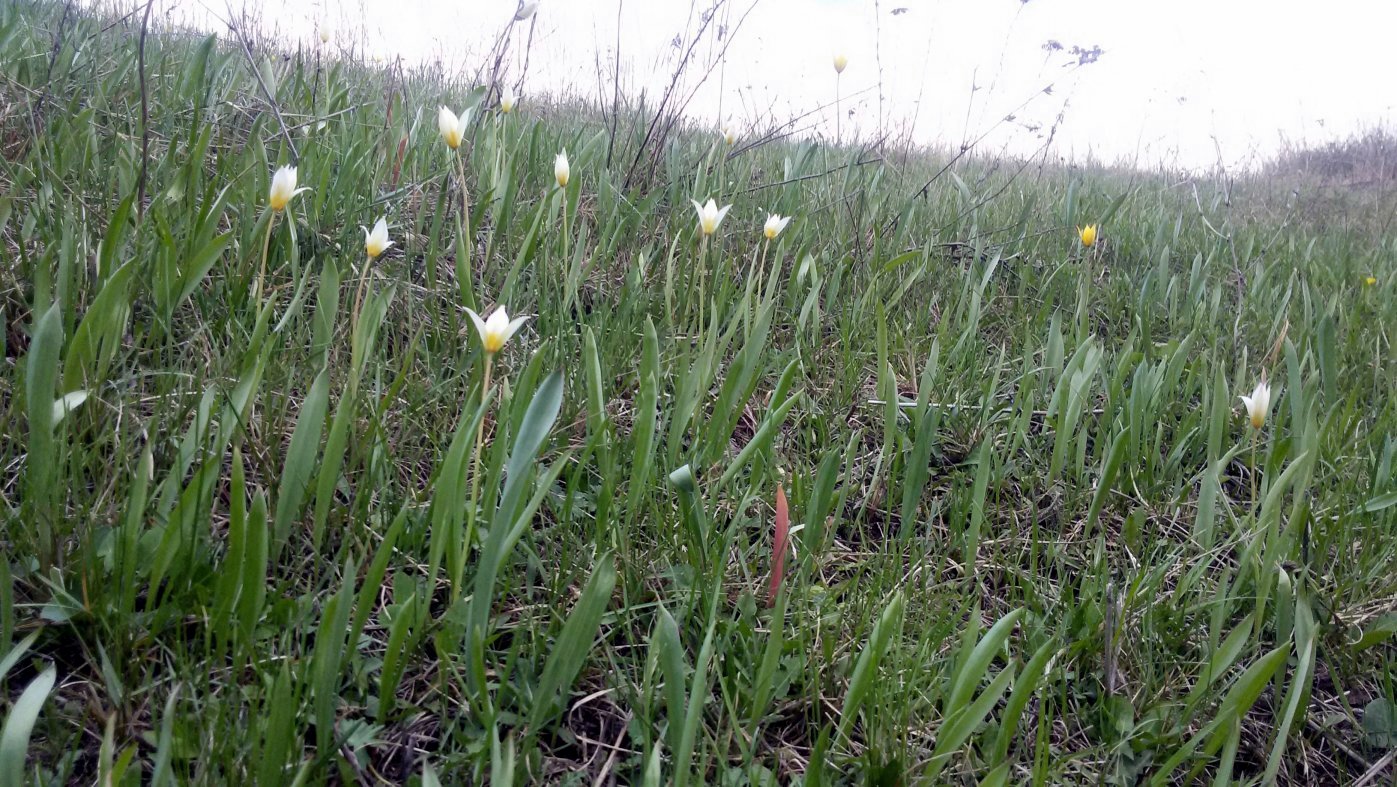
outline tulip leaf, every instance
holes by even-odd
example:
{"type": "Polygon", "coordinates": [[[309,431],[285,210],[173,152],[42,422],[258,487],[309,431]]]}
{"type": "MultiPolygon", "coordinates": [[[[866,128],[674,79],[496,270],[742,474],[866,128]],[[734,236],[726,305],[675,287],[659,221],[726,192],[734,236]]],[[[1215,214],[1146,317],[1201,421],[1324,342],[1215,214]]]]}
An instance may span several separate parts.
{"type": "Polygon", "coordinates": [[[0,784],[15,785],[30,783],[25,777],[25,765],[30,736],[41,710],[56,681],[57,671],[54,666],[49,666],[30,682],[11,707],[0,733],[0,784]]]}
{"type": "Polygon", "coordinates": [[[599,561],[572,612],[567,619],[548,659],[534,695],[534,705],[530,715],[530,725],[535,731],[554,717],[562,705],[560,694],[565,693],[582,668],[592,650],[592,645],[616,584],[617,576],[613,557],[608,553],[599,561]]]}
{"type": "Polygon", "coordinates": [[[302,403],[287,453],[278,493],[274,521],[274,554],[280,550],[289,536],[292,520],[299,512],[310,482],[325,425],[329,393],[329,368],[325,367],[316,377],[302,403]]]}

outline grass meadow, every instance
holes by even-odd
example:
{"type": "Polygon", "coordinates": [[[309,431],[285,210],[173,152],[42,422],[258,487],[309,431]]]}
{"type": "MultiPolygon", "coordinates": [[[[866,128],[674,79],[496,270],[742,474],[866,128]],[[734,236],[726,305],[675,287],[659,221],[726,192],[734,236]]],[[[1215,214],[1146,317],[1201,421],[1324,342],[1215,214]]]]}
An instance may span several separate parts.
{"type": "Polygon", "coordinates": [[[485,84],[249,40],[143,29],[141,14],[90,13],[47,0],[0,3],[0,515],[0,785],[352,784],[949,785],[1392,784],[1397,747],[1397,440],[1392,173],[1342,180],[1293,167],[1217,176],[965,155],[804,135],[723,136],[644,107],[612,112],[522,96],[507,114],[485,84]],[[526,318],[512,335],[476,329],[499,306],[526,318]],[[1273,391],[1256,429],[1242,401],[1264,378],[1273,391]],[[733,207],[706,235],[692,201],[733,207]],[[392,245],[371,259],[365,237],[382,217],[392,245]],[[301,193],[274,193],[274,172],[291,164],[301,193]],[[769,212],[794,218],[772,239],[763,233],[769,212]],[[443,136],[440,105],[463,119],[443,136]]]}

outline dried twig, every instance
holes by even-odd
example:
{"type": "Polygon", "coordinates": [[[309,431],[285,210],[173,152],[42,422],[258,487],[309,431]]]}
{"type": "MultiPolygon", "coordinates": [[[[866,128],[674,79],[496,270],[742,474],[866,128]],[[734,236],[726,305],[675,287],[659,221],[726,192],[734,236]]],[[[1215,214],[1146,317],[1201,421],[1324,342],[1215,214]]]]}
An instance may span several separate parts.
{"type": "Polygon", "coordinates": [[[1354,783],[1354,787],[1364,787],[1376,781],[1393,763],[1397,758],[1397,749],[1393,749],[1380,759],[1354,783]]]}
{"type": "Polygon", "coordinates": [[[759,185],[748,188],[744,193],[750,193],[774,187],[778,187],[805,180],[821,178],[844,169],[856,166],[863,166],[884,161],[882,157],[865,160],[860,159],[831,168],[818,173],[814,173],[769,183],[759,185]]]}
{"type": "MultiPolygon", "coordinates": [[[[716,15],[716,9],[726,0],[717,0],[714,6],[701,16],[701,24],[683,52],[657,107],[654,116],[648,126],[624,179],[623,189],[629,189],[638,168],[652,139],[664,137],[663,131],[657,135],[662,122],[666,120],[666,112],[675,96],[682,77],[697,47],[716,15]]],[[[672,125],[672,118],[671,123],[664,126],[666,130],[672,125]]]]}
{"type": "Polygon", "coordinates": [[[150,16],[153,8],[154,0],[147,0],[144,14],[142,19],[138,45],[138,67],[140,99],[141,133],[141,159],[138,180],[136,210],[138,223],[143,219],[145,209],[150,137],[149,128],[149,106],[145,56],[145,47],[150,16]]]}
{"type": "Polygon", "coordinates": [[[247,58],[249,67],[272,110],[290,149],[293,165],[299,161],[299,154],[291,133],[283,117],[278,104],[268,85],[266,84],[258,67],[249,42],[242,28],[233,21],[233,11],[230,4],[228,10],[229,17],[224,21],[237,38],[247,58]]]}
{"type": "Polygon", "coordinates": [[[619,123],[620,103],[620,96],[619,91],[621,67],[621,23],[624,0],[617,0],[617,6],[615,54],[615,70],[613,76],[612,126],[609,137],[606,164],[609,169],[612,164],[614,148],[619,123]]]}
{"type": "Polygon", "coordinates": [[[53,71],[64,42],[64,35],[74,4],[71,0],[65,6],[63,14],[55,31],[46,72],[44,89],[36,102],[35,109],[30,118],[31,122],[31,130],[37,140],[39,134],[39,128],[42,124],[42,118],[47,100],[51,93],[52,85],[53,71]]]}

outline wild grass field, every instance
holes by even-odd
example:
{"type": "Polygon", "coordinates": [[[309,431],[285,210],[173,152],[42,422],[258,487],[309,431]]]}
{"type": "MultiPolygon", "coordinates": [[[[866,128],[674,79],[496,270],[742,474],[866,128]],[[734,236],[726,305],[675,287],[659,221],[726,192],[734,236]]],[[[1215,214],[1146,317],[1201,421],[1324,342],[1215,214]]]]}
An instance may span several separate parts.
{"type": "Polygon", "coordinates": [[[47,0],[0,3],[0,301],[5,329],[0,374],[0,785],[350,784],[939,785],[1392,784],[1397,747],[1397,524],[1394,185],[1390,171],[1353,184],[1291,167],[1226,176],[1060,165],[800,137],[734,139],[641,109],[610,114],[520,97],[507,114],[484,86],[235,36],[143,31],[140,14],[90,13],[47,0]],[[498,308],[526,318],[511,336],[476,322],[498,308]],[[732,207],[708,235],[690,200],[732,207]],[[1272,394],[1253,414],[1242,403],[1264,379],[1272,394]],[[793,218],[768,240],[768,214],[793,218]],[[273,174],[294,165],[298,193],[273,174]]]}

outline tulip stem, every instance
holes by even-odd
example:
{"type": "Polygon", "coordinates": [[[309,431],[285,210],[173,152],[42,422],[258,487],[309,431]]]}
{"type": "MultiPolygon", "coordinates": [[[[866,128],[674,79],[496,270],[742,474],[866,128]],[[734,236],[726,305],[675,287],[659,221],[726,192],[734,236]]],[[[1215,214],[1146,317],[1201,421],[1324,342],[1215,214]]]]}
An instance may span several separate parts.
{"type": "Polygon", "coordinates": [[[840,145],[842,140],[841,125],[841,110],[840,106],[841,98],[841,80],[842,74],[837,71],[836,76],[836,148],[840,145]]]}
{"type": "MultiPolygon", "coordinates": [[[[466,181],[464,163],[464,153],[457,152],[457,171],[462,197],[462,244],[465,256],[465,266],[462,270],[469,276],[473,271],[471,264],[471,248],[473,244],[473,237],[471,233],[470,208],[469,196],[466,181]]],[[[458,282],[464,293],[465,282],[458,282]]]]}
{"type": "Polygon", "coordinates": [[[699,305],[697,332],[701,336],[704,326],[705,294],[707,255],[707,250],[710,236],[705,232],[702,237],[699,258],[699,285],[698,289],[699,305]]]}
{"type": "MultiPolygon", "coordinates": [[[[493,183],[495,194],[499,194],[499,184],[505,180],[503,172],[504,158],[503,142],[504,138],[504,125],[507,117],[502,113],[497,113],[495,123],[495,140],[496,164],[493,183]]],[[[498,195],[495,200],[498,202],[498,195]]]]}
{"type": "MultiPolygon", "coordinates": [[[[462,546],[460,565],[464,566],[472,546],[475,535],[477,512],[477,506],[480,484],[480,456],[482,451],[485,423],[483,415],[478,425],[472,465],[472,485],[470,501],[467,511],[467,528],[465,540],[462,546]]],[[[492,366],[494,354],[486,351],[483,384],[481,390],[481,406],[486,403],[491,383],[492,366]]]]}
{"type": "Polygon", "coordinates": [[[765,288],[765,262],[771,241],[770,238],[766,238],[763,244],[757,272],[757,284],[759,296],[759,301],[764,300],[766,295],[765,288]]]}
{"type": "Polygon", "coordinates": [[[1081,269],[1079,273],[1079,290],[1076,319],[1077,325],[1077,341],[1084,341],[1089,329],[1090,310],[1089,305],[1092,282],[1092,270],[1090,254],[1090,248],[1080,255],[1081,269]]]}
{"type": "Polygon", "coordinates": [[[570,247],[570,223],[568,199],[566,187],[560,187],[562,220],[564,227],[562,236],[563,254],[560,268],[562,283],[563,306],[565,317],[568,309],[571,305],[570,301],[572,296],[569,279],[571,270],[570,247]]]}
{"type": "Polygon", "coordinates": [[[351,316],[351,337],[356,329],[360,316],[363,300],[374,259],[372,256],[368,256],[361,272],[360,279],[355,298],[354,306],[351,316]]]}
{"type": "Polygon", "coordinates": [[[1256,466],[1256,444],[1261,442],[1261,433],[1260,429],[1252,429],[1252,510],[1253,514],[1259,513],[1256,509],[1257,484],[1256,477],[1260,474],[1260,470],[1256,466]]]}
{"type": "Polygon", "coordinates": [[[278,211],[274,210],[268,220],[257,277],[254,286],[253,295],[254,302],[260,303],[266,266],[269,253],[270,240],[278,211]]]}

